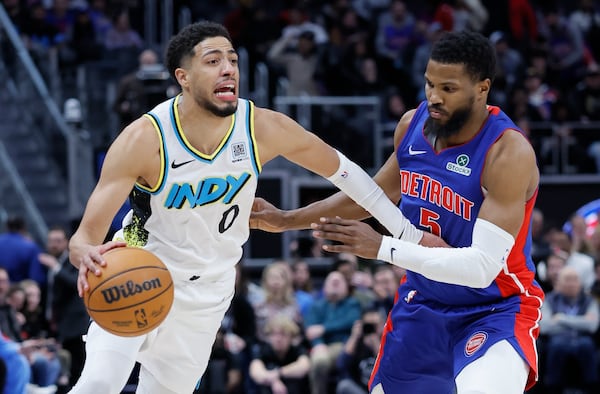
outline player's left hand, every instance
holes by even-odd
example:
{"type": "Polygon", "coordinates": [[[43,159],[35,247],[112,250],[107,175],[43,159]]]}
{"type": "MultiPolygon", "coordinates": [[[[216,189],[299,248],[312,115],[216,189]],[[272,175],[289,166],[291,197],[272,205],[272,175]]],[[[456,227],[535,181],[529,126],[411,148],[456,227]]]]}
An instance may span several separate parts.
{"type": "Polygon", "coordinates": [[[340,242],[342,245],[323,245],[323,249],[329,252],[340,253],[351,253],[364,258],[371,259],[376,259],[377,255],[383,236],[365,223],[357,220],[347,220],[337,217],[335,218],[321,218],[319,223],[312,223],[313,236],[317,238],[340,242]]]}

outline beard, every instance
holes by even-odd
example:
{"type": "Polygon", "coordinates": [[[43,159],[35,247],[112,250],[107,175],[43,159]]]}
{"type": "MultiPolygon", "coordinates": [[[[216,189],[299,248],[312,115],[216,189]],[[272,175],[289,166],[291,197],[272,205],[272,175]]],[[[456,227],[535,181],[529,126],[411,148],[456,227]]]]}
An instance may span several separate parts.
{"type": "MultiPolygon", "coordinates": [[[[473,97],[469,100],[469,104],[454,111],[454,112],[445,123],[440,123],[438,120],[428,117],[425,122],[425,131],[427,135],[437,138],[446,139],[459,133],[459,132],[469,119],[471,115],[474,101],[473,97]]],[[[434,105],[431,105],[430,108],[441,111],[441,109],[434,105]]]]}
{"type": "Polygon", "coordinates": [[[196,101],[197,105],[205,109],[215,115],[221,117],[227,117],[235,113],[237,109],[237,101],[230,103],[226,103],[225,107],[220,107],[213,103],[207,100],[198,97],[194,97],[195,101],[196,101]]]}

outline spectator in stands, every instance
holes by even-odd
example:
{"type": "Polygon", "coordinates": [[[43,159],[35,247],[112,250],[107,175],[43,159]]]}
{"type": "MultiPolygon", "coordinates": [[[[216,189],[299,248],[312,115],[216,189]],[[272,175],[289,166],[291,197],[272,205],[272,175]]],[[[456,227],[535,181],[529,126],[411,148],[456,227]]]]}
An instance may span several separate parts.
{"type": "Polygon", "coordinates": [[[560,272],[556,288],[548,294],[542,308],[542,319],[540,323],[540,334],[547,336],[545,375],[544,382],[553,393],[561,393],[566,384],[563,372],[568,364],[573,361],[577,361],[577,368],[581,375],[581,379],[591,394],[598,381],[598,357],[593,337],[600,323],[599,307],[595,299],[583,291],[579,275],[573,267],[565,267],[560,272]]]}
{"type": "Polygon", "coordinates": [[[549,234],[551,247],[560,249],[568,254],[567,262],[567,266],[573,267],[577,271],[584,290],[589,291],[594,280],[594,261],[592,257],[574,250],[571,235],[563,231],[555,230],[549,234]]]}
{"type": "Polygon", "coordinates": [[[224,339],[226,334],[223,330],[218,330],[206,371],[193,394],[244,394],[242,382],[243,377],[242,368],[239,358],[235,354],[228,350],[224,339]]]}
{"type": "Polygon", "coordinates": [[[6,380],[4,390],[0,385],[0,389],[3,394],[22,394],[26,393],[27,386],[31,378],[31,371],[29,363],[24,355],[20,352],[20,348],[19,344],[5,336],[1,329],[0,332],[0,360],[2,360],[6,369],[6,380]]]}
{"type": "Polygon", "coordinates": [[[480,0],[456,0],[454,3],[453,18],[453,31],[466,30],[471,30],[481,32],[487,23],[489,16],[487,9],[481,2],[480,0]]]}
{"type": "Polygon", "coordinates": [[[412,52],[414,48],[415,20],[414,15],[408,10],[404,1],[400,0],[392,0],[388,10],[382,13],[379,17],[377,23],[377,31],[375,39],[375,44],[378,60],[382,68],[382,73],[387,76],[394,85],[400,87],[406,83],[409,87],[410,66],[412,63],[412,52]]]}
{"type": "Polygon", "coordinates": [[[395,296],[400,283],[391,265],[387,264],[376,265],[374,269],[373,280],[374,278],[373,290],[375,298],[370,309],[374,309],[384,316],[387,316],[393,306],[395,296]]]}
{"type": "Polygon", "coordinates": [[[77,295],[77,282],[78,270],[70,263],[68,253],[68,237],[66,231],[60,227],[52,227],[48,233],[47,238],[47,253],[40,254],[40,261],[48,267],[52,285],[48,298],[53,323],[56,327],[57,339],[63,349],[69,352],[71,358],[69,376],[69,386],[73,385],[77,380],[81,372],[85,358],[85,346],[83,339],[89,324],[89,316],[82,299],[77,295]]]}
{"type": "MultiPolygon", "coordinates": [[[[412,63],[411,69],[412,83],[417,95],[416,100],[419,102],[425,100],[425,95],[423,87],[425,84],[425,80],[424,75],[433,43],[437,41],[444,32],[442,25],[438,22],[432,22],[427,28],[425,35],[425,42],[424,42],[416,48],[412,63]]],[[[399,116],[394,119],[395,124],[401,116],[399,116]]]]}
{"type": "Polygon", "coordinates": [[[593,247],[590,239],[591,233],[586,222],[586,220],[580,213],[575,213],[570,217],[569,221],[571,234],[572,244],[572,250],[578,252],[588,255],[593,256],[593,247]]]}
{"type": "Polygon", "coordinates": [[[580,31],[584,39],[586,45],[592,56],[596,61],[600,61],[600,11],[594,1],[595,0],[580,0],[578,6],[569,16],[569,23],[580,31]]]}
{"type": "Polygon", "coordinates": [[[89,12],[92,23],[94,27],[95,33],[96,38],[98,43],[104,44],[107,35],[112,26],[112,22],[107,12],[107,0],[92,0],[90,3],[89,12]]]}
{"type": "Polygon", "coordinates": [[[508,100],[507,96],[509,92],[513,90],[517,82],[522,80],[525,71],[524,62],[520,53],[515,49],[510,46],[507,34],[501,31],[495,31],[489,37],[491,42],[495,47],[497,59],[496,64],[496,69],[495,86],[492,99],[495,105],[505,106],[508,100]]]}
{"type": "Polygon", "coordinates": [[[20,328],[24,325],[26,321],[25,317],[21,311],[24,310],[26,303],[26,294],[24,289],[19,282],[11,285],[6,295],[6,303],[11,306],[15,313],[18,325],[20,328]]]}
{"type": "Polygon", "coordinates": [[[550,121],[552,116],[552,107],[558,98],[558,93],[545,82],[545,76],[536,69],[532,67],[529,67],[526,72],[524,84],[528,95],[528,104],[530,109],[528,114],[530,119],[533,121],[550,121]]]}
{"type": "Polygon", "coordinates": [[[342,273],[349,285],[349,292],[354,298],[358,300],[362,308],[368,307],[375,297],[371,288],[370,277],[366,282],[362,280],[365,274],[364,272],[359,270],[358,261],[358,257],[349,253],[342,253],[337,255],[332,265],[332,269],[342,273]]]}
{"type": "Polygon", "coordinates": [[[19,216],[13,216],[7,220],[6,225],[7,229],[6,233],[0,235],[0,266],[6,269],[12,282],[19,282],[25,279],[34,279],[44,290],[46,285],[46,272],[43,266],[41,265],[38,257],[40,250],[38,246],[30,237],[27,231],[25,220],[19,216]]]}
{"type": "Polygon", "coordinates": [[[140,52],[143,48],[143,41],[139,33],[130,26],[129,12],[124,10],[115,15],[112,21],[113,23],[107,32],[104,41],[104,61],[108,62],[107,66],[112,67],[113,71],[109,77],[118,79],[135,69],[137,65],[137,58],[140,52]]]}
{"type": "Polygon", "coordinates": [[[130,25],[129,13],[125,11],[120,12],[114,17],[112,26],[107,31],[104,43],[107,50],[120,49],[129,49],[135,52],[141,49],[143,45],[143,41],[138,32],[133,29],[130,25]]]}
{"type": "Polygon", "coordinates": [[[583,80],[577,84],[569,97],[570,98],[571,106],[576,115],[577,119],[583,121],[600,121],[600,67],[597,63],[588,64],[583,80]]]}
{"type": "Polygon", "coordinates": [[[342,273],[338,271],[332,271],[326,276],[323,288],[324,297],[315,301],[310,310],[305,323],[305,334],[312,346],[310,376],[311,394],[326,394],[329,379],[335,368],[335,363],[343,348],[343,345],[350,335],[354,322],[360,318],[361,312],[361,306],[357,299],[350,295],[348,282],[342,273]]]}
{"type": "Polygon", "coordinates": [[[261,340],[266,340],[265,324],[273,317],[277,315],[284,315],[288,317],[298,324],[302,324],[302,316],[294,295],[291,270],[286,261],[276,261],[265,267],[263,271],[262,282],[262,287],[265,292],[265,301],[255,306],[255,310],[257,327],[257,337],[261,340]]]}
{"type": "Polygon", "coordinates": [[[24,280],[20,282],[20,286],[24,289],[26,297],[24,308],[20,311],[25,318],[25,322],[21,327],[21,337],[24,339],[41,338],[45,338],[51,335],[49,322],[46,318],[44,309],[41,302],[41,291],[37,283],[32,280],[24,280]]]}
{"type": "Polygon", "coordinates": [[[545,219],[543,211],[537,207],[532,210],[532,223],[531,227],[532,237],[532,243],[531,254],[533,260],[536,264],[547,257],[551,252],[549,243],[545,238],[545,219]]]}
{"type": "Polygon", "coordinates": [[[10,278],[6,269],[1,267],[0,268],[0,332],[9,339],[18,342],[22,340],[20,335],[21,325],[16,311],[11,304],[7,302],[7,296],[11,287],[10,278]]]}
{"type": "Polygon", "coordinates": [[[344,346],[344,348],[337,361],[337,368],[340,373],[340,380],[336,387],[336,394],[368,394],[368,384],[371,373],[375,365],[375,361],[377,356],[384,325],[384,317],[378,309],[368,309],[363,312],[362,317],[354,323],[351,334],[344,346]]]}
{"type": "Polygon", "coordinates": [[[253,352],[253,357],[250,367],[250,376],[259,387],[258,394],[304,394],[308,392],[308,381],[307,377],[310,367],[310,361],[305,349],[301,346],[294,344],[294,340],[300,333],[298,325],[286,315],[278,315],[271,318],[265,326],[266,342],[255,345],[253,352]]]}
{"type": "Polygon", "coordinates": [[[285,76],[289,82],[288,88],[286,94],[290,96],[295,96],[303,94],[314,95],[318,95],[321,90],[315,78],[315,74],[317,70],[319,57],[316,49],[315,34],[310,30],[298,31],[293,29],[291,30],[285,30],[281,37],[273,44],[267,55],[268,60],[274,64],[283,67],[285,76]]]}
{"type": "Polygon", "coordinates": [[[87,62],[99,60],[103,54],[103,46],[97,35],[97,32],[92,19],[90,9],[76,9],[74,19],[71,29],[67,33],[67,44],[73,52],[74,62],[77,65],[83,64],[87,62]]]}
{"type": "Polygon", "coordinates": [[[139,54],[138,61],[138,69],[124,76],[118,83],[116,96],[113,106],[113,110],[119,115],[119,130],[121,130],[128,124],[140,116],[153,108],[158,103],[165,100],[174,93],[170,91],[172,85],[164,65],[160,62],[158,54],[153,49],[146,49],[139,54]]]}
{"type": "Polygon", "coordinates": [[[542,35],[548,44],[549,56],[549,65],[551,73],[550,78],[562,87],[566,88],[572,86],[582,74],[584,67],[584,43],[581,31],[562,15],[557,5],[552,2],[547,2],[542,5],[543,23],[540,29],[542,35]]]}
{"type": "Polygon", "coordinates": [[[292,280],[295,298],[303,318],[305,318],[309,310],[315,299],[315,297],[309,264],[305,260],[297,259],[291,263],[292,276],[292,280]]]}
{"type": "Polygon", "coordinates": [[[69,30],[71,29],[75,19],[75,9],[71,8],[68,0],[53,0],[50,7],[46,11],[46,15],[45,19],[49,25],[53,26],[62,36],[66,35],[69,30]]]}
{"type": "Polygon", "coordinates": [[[254,394],[254,384],[249,377],[248,370],[251,359],[252,345],[257,342],[256,327],[256,316],[254,310],[255,306],[264,301],[264,294],[263,289],[251,282],[248,277],[247,273],[244,269],[243,260],[236,265],[236,277],[235,292],[232,302],[221,323],[221,329],[224,333],[224,345],[226,350],[234,355],[237,362],[240,364],[243,375],[243,382],[244,392],[254,394]]]}
{"type": "Polygon", "coordinates": [[[538,263],[536,273],[538,281],[545,293],[548,293],[556,287],[560,271],[567,265],[568,253],[567,253],[557,248],[552,250],[546,258],[538,263]]]}

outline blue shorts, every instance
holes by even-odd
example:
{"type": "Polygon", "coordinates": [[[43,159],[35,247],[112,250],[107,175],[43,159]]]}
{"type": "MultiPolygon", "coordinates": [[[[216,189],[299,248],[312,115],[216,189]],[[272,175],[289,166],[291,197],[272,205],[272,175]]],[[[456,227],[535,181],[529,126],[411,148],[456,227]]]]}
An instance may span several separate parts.
{"type": "MultiPolygon", "coordinates": [[[[397,300],[388,318],[382,339],[378,358],[371,377],[370,389],[381,383],[385,393],[438,394],[451,394],[455,392],[455,378],[465,366],[482,356],[490,346],[502,340],[507,340],[527,362],[528,361],[518,334],[522,300],[519,295],[506,298],[492,304],[469,306],[449,306],[426,300],[405,284],[400,287],[397,300]]],[[[535,347],[535,338],[531,338],[531,346],[535,347]]]]}

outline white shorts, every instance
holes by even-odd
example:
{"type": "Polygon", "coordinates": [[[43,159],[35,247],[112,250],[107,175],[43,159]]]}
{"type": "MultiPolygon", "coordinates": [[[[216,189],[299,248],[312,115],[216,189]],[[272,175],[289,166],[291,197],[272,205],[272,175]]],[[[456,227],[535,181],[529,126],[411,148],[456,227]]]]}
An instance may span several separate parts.
{"type": "MultiPolygon", "coordinates": [[[[233,297],[235,282],[235,273],[233,269],[230,274],[218,280],[176,282],[174,303],[165,321],[156,329],[145,335],[137,337],[120,337],[107,332],[92,323],[88,332],[86,348],[87,352],[104,351],[112,351],[130,357],[135,357],[150,374],[161,384],[176,393],[192,393],[198,381],[206,369],[216,335],[224,315],[233,297]]],[[[119,375],[125,372],[116,370],[114,371],[101,371],[105,379],[111,379],[111,374],[119,375]]],[[[95,367],[86,364],[86,371],[97,372],[95,367]]]]}

